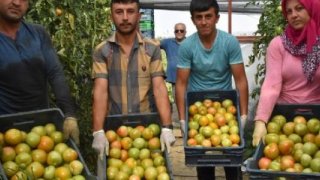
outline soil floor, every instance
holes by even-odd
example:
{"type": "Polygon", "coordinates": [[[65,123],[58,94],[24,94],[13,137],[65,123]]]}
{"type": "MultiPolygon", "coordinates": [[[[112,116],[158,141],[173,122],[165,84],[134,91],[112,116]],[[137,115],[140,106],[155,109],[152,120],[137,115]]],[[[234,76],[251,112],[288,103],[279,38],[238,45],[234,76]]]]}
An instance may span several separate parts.
{"type": "MultiPolygon", "coordinates": [[[[174,132],[176,139],[176,141],[174,145],[171,149],[170,155],[169,155],[172,167],[173,174],[174,178],[174,180],[196,180],[197,178],[196,167],[190,167],[185,165],[185,159],[184,152],[183,139],[181,135],[180,128],[179,120],[177,113],[176,105],[174,103],[173,108],[172,118],[174,127],[174,132]]],[[[215,170],[216,180],[225,180],[225,176],[223,167],[219,166],[221,167],[216,167],[215,170]]],[[[243,180],[247,180],[249,179],[247,174],[243,172],[243,180]]]]}

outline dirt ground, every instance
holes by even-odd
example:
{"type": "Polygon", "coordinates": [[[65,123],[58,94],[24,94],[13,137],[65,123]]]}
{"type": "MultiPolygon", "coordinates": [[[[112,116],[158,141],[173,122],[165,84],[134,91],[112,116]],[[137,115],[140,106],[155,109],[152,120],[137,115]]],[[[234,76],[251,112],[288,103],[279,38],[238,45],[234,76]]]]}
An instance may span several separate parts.
{"type": "MultiPolygon", "coordinates": [[[[173,112],[172,116],[174,128],[174,132],[176,139],[176,141],[174,145],[171,150],[170,157],[174,179],[175,180],[195,180],[197,179],[196,168],[194,167],[189,167],[185,165],[185,160],[183,143],[183,139],[181,135],[180,128],[177,112],[175,104],[173,107],[173,112]]],[[[216,167],[215,174],[216,176],[216,180],[225,180],[225,176],[223,167],[216,167]]],[[[245,172],[243,175],[243,180],[247,180],[249,179],[247,174],[245,172]]]]}

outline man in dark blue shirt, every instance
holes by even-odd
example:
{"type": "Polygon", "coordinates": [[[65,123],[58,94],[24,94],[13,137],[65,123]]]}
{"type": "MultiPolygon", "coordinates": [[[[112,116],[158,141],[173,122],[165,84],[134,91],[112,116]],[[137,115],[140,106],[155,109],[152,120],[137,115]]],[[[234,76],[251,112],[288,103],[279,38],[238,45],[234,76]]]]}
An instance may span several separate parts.
{"type": "Polygon", "coordinates": [[[174,32],[175,36],[176,37],[172,38],[163,39],[160,44],[160,48],[164,50],[165,50],[167,58],[167,64],[166,77],[167,75],[166,81],[170,83],[174,86],[174,85],[176,81],[177,62],[178,54],[178,49],[181,42],[185,39],[186,35],[186,27],[184,23],[176,23],[174,27],[174,32]]]}
{"type": "Polygon", "coordinates": [[[65,119],[63,127],[64,133],[66,138],[72,137],[78,145],[79,143],[79,131],[77,121],[75,117],[75,109],[71,99],[69,87],[65,79],[62,67],[59,61],[55,50],[52,45],[50,37],[41,26],[27,23],[23,21],[23,17],[27,11],[29,4],[29,0],[1,0],[0,3],[0,115],[41,109],[45,109],[49,107],[48,84],[50,84],[52,90],[55,95],[57,101],[57,105],[61,108],[65,115],[65,119]]]}

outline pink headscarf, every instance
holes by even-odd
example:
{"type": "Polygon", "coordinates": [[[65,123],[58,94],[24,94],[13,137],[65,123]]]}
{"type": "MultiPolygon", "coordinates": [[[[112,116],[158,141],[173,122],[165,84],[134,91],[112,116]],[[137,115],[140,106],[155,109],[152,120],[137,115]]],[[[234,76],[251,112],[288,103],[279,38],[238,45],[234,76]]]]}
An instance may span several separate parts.
{"type": "MultiPolygon", "coordinates": [[[[305,74],[308,80],[308,81],[312,81],[314,75],[320,63],[320,0],[298,0],[304,6],[308,13],[310,17],[310,19],[302,30],[296,30],[288,24],[285,29],[284,33],[282,36],[282,40],[285,47],[290,53],[294,55],[303,57],[303,62],[302,66],[305,74]]],[[[282,0],[282,4],[283,14],[286,19],[287,16],[286,10],[286,5],[289,0],[282,0]]]]}
{"type": "MultiPolygon", "coordinates": [[[[320,36],[320,1],[318,0],[299,0],[299,1],[305,8],[308,12],[310,17],[310,20],[302,30],[296,30],[294,29],[289,25],[286,27],[285,32],[288,38],[292,40],[295,45],[297,45],[303,42],[307,44],[307,52],[310,52],[312,47],[316,42],[316,38],[320,36]]],[[[282,3],[283,14],[286,19],[287,15],[285,10],[286,6],[286,4],[288,0],[283,0],[282,3]]]]}

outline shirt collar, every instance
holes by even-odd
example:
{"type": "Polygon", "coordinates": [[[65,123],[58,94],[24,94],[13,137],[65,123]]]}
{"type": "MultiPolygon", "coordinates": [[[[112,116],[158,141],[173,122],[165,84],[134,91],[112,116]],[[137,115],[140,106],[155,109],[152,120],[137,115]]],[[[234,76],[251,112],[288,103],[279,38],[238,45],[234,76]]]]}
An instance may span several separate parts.
{"type": "MultiPolygon", "coordinates": [[[[114,32],[108,39],[107,41],[111,43],[117,43],[116,40],[116,32],[114,32]]],[[[138,41],[139,44],[143,44],[143,39],[142,35],[138,32],[136,32],[137,38],[135,38],[139,40],[138,41]]]]}

